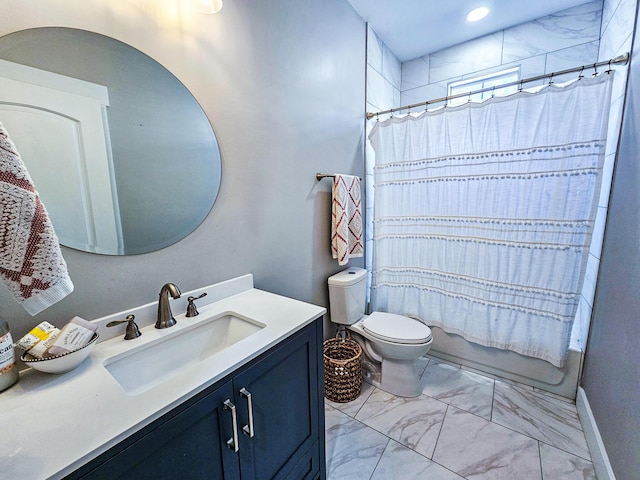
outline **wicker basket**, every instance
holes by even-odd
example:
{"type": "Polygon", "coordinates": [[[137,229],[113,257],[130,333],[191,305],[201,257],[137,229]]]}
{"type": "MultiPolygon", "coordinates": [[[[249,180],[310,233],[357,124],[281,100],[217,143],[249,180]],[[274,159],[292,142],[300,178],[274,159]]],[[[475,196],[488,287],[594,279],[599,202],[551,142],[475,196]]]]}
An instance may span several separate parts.
{"type": "Polygon", "coordinates": [[[325,372],[324,377],[325,397],[332,401],[340,403],[345,403],[356,399],[360,394],[362,386],[362,370],[361,366],[362,354],[362,350],[360,346],[356,341],[351,339],[347,330],[345,339],[341,338],[339,332],[334,339],[325,340],[323,344],[324,364],[324,368],[325,372]]]}

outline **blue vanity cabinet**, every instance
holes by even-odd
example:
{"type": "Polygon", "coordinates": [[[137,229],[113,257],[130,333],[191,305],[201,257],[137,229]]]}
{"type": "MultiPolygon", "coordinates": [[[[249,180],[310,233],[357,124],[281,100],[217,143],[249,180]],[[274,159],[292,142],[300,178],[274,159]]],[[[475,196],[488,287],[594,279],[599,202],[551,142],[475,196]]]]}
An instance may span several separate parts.
{"type": "Polygon", "coordinates": [[[70,475],[67,479],[100,480],[123,479],[150,479],[275,480],[322,479],[326,478],[324,443],[323,363],[320,359],[322,335],[322,320],[316,320],[222,380],[182,404],[70,475]],[[233,422],[231,404],[236,410],[237,452],[233,446],[233,422]]]}
{"type": "MultiPolygon", "coordinates": [[[[284,343],[276,350],[245,371],[236,375],[233,380],[241,434],[239,439],[241,476],[243,480],[256,480],[280,478],[315,478],[314,475],[291,477],[299,462],[320,461],[319,454],[309,459],[309,454],[314,448],[317,452],[321,427],[320,420],[324,426],[324,417],[320,411],[322,407],[322,394],[318,378],[319,362],[316,335],[314,324],[313,329],[307,329],[284,343]],[[250,437],[249,407],[245,392],[250,392],[253,422],[253,436],[250,437]]],[[[315,473],[320,471],[318,464],[315,473]]]]}
{"type": "Polygon", "coordinates": [[[240,479],[238,458],[234,452],[226,446],[226,437],[232,437],[232,425],[230,412],[224,410],[224,402],[233,396],[232,382],[228,382],[212,391],[209,391],[183,406],[178,407],[133,436],[105,453],[67,478],[74,478],[97,480],[125,479],[146,480],[169,479],[240,479]]]}

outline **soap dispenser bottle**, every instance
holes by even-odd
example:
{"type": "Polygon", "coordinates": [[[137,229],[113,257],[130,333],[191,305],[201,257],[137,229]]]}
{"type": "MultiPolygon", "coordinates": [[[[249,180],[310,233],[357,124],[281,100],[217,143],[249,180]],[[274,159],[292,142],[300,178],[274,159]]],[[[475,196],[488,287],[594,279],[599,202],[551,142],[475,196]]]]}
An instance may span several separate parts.
{"type": "Polygon", "coordinates": [[[8,388],[17,382],[19,377],[18,369],[16,363],[12,337],[10,332],[8,323],[4,319],[0,318],[0,392],[8,388]]]}

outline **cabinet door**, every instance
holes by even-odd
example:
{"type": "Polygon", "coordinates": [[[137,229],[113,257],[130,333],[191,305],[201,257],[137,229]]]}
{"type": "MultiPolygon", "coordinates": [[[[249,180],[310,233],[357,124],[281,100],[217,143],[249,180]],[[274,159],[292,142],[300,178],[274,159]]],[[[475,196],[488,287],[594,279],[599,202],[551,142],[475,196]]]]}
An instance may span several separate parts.
{"type": "Polygon", "coordinates": [[[261,480],[286,478],[309,451],[318,438],[318,382],[316,333],[315,325],[310,325],[277,348],[263,359],[234,378],[234,395],[238,411],[239,429],[245,431],[240,436],[240,467],[243,480],[261,480]],[[253,425],[253,437],[249,437],[249,403],[246,392],[251,394],[253,425]]]}
{"type": "Polygon", "coordinates": [[[187,479],[240,480],[238,454],[227,446],[227,441],[233,437],[231,412],[224,409],[224,402],[232,397],[231,381],[221,387],[183,408],[178,407],[178,414],[172,412],[155,423],[149,431],[144,431],[141,437],[85,475],[82,479],[133,479],[140,480],[187,479]]]}

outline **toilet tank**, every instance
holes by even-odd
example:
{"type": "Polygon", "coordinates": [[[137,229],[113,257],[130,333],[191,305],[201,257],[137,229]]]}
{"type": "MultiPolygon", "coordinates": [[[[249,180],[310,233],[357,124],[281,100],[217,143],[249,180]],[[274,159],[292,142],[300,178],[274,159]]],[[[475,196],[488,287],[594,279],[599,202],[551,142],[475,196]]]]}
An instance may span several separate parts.
{"type": "Polygon", "coordinates": [[[353,267],[329,277],[328,281],[331,322],[348,325],[353,324],[362,318],[365,312],[366,292],[366,281],[367,273],[365,269],[353,267]]]}

